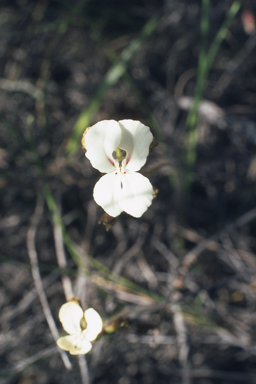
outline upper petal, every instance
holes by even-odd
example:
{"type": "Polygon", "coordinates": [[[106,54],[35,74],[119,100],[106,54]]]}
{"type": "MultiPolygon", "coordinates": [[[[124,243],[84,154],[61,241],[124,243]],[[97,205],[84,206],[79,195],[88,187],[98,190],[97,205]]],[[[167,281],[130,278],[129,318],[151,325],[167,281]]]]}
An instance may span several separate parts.
{"type": "Polygon", "coordinates": [[[112,172],[101,177],[99,181],[95,185],[93,193],[94,199],[98,205],[100,205],[110,216],[115,217],[119,215],[123,210],[119,203],[120,197],[121,186],[121,182],[120,173],[116,174],[116,172],[112,172]]]}
{"type": "Polygon", "coordinates": [[[112,172],[115,168],[113,161],[112,153],[116,150],[121,140],[121,136],[122,132],[118,122],[111,120],[105,120],[100,122],[99,122],[91,127],[89,129],[83,137],[83,144],[86,149],[86,156],[90,161],[93,167],[97,169],[101,172],[106,173],[112,172]]]}
{"type": "Polygon", "coordinates": [[[76,335],[81,333],[81,329],[80,322],[83,316],[83,311],[79,304],[73,301],[64,304],[60,309],[59,314],[59,318],[65,331],[71,335],[76,335]]]}
{"type": "Polygon", "coordinates": [[[126,169],[132,171],[136,171],[140,170],[145,163],[149,152],[149,146],[153,139],[153,136],[148,127],[138,121],[130,120],[122,120],[118,122],[122,130],[122,137],[119,146],[122,149],[126,150],[128,154],[127,158],[127,162],[126,169]]]}
{"type": "Polygon", "coordinates": [[[98,335],[102,330],[103,324],[102,320],[100,316],[93,308],[90,308],[86,310],[84,315],[87,323],[87,328],[82,332],[86,332],[86,338],[88,341],[92,341],[95,340],[98,335]]]}
{"type": "Polygon", "coordinates": [[[119,201],[119,205],[121,206],[122,210],[135,217],[141,217],[142,215],[152,203],[153,195],[153,188],[151,184],[148,179],[139,173],[133,172],[128,171],[126,174],[122,175],[122,183],[123,187],[121,191],[121,195],[119,201]]]}

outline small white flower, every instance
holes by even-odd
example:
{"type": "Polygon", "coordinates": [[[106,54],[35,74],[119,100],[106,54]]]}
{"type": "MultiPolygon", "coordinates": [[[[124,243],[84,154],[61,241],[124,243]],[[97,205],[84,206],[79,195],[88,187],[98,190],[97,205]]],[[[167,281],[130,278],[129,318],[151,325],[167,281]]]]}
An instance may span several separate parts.
{"type": "Polygon", "coordinates": [[[93,167],[106,174],[95,184],[93,195],[96,202],[99,205],[112,217],[116,217],[123,211],[135,217],[141,217],[142,215],[152,203],[153,195],[153,187],[147,178],[136,172],[140,170],[145,163],[149,152],[149,147],[153,139],[153,137],[148,127],[138,121],[130,120],[123,120],[119,121],[109,120],[104,120],[96,124],[85,131],[82,140],[82,144],[86,152],[86,156],[90,161],[93,167]]]}
{"type": "Polygon", "coordinates": [[[62,337],[57,340],[57,345],[62,349],[66,351],[73,355],[86,354],[91,350],[92,346],[91,341],[95,340],[102,329],[103,324],[101,318],[97,312],[92,308],[87,309],[84,313],[78,302],[71,301],[64,304],[60,309],[59,314],[59,318],[61,322],[64,329],[69,335],[62,337]]]}

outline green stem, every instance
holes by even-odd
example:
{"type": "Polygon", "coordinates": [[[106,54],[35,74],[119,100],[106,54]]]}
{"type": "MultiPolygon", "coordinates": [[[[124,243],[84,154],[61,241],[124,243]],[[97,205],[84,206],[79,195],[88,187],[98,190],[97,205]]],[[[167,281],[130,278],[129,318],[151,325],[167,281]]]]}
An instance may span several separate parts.
{"type": "Polygon", "coordinates": [[[209,14],[210,0],[202,0],[202,12],[200,30],[201,28],[201,47],[198,62],[197,80],[196,83],[193,103],[189,111],[186,123],[187,131],[187,137],[185,141],[185,157],[184,155],[186,171],[185,172],[185,176],[186,190],[189,190],[191,182],[191,172],[196,161],[196,155],[198,140],[199,106],[203,96],[203,91],[204,85],[221,44],[225,37],[227,32],[228,31],[233,20],[239,10],[241,5],[240,1],[235,0],[229,10],[227,16],[216,35],[210,48],[207,53],[207,45],[209,30],[209,14]]]}

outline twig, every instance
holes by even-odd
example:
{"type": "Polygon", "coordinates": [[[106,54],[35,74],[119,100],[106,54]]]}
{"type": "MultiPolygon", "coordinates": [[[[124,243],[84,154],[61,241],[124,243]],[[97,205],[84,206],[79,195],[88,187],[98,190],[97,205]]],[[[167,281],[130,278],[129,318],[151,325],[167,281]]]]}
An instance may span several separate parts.
{"type": "Polygon", "coordinates": [[[215,99],[219,99],[224,91],[228,86],[234,77],[234,75],[236,71],[246,60],[255,47],[256,43],[256,35],[255,33],[250,37],[249,37],[245,44],[244,44],[242,48],[232,60],[226,65],[226,69],[224,73],[222,74],[220,78],[216,83],[212,91],[212,95],[215,99]]]}
{"type": "Polygon", "coordinates": [[[137,258],[136,259],[138,265],[141,271],[141,272],[146,280],[148,282],[151,289],[153,288],[154,289],[157,287],[158,283],[157,279],[154,272],[152,270],[148,264],[145,258],[143,251],[141,250],[138,254],[137,258]]]}
{"type": "Polygon", "coordinates": [[[56,345],[54,345],[28,358],[10,367],[5,367],[7,368],[0,369],[0,375],[7,375],[16,372],[20,372],[24,370],[27,366],[31,365],[40,360],[44,358],[46,358],[58,352],[58,349],[56,345]]]}
{"type": "MultiPolygon", "coordinates": [[[[0,320],[0,324],[11,320],[15,318],[29,308],[32,303],[36,298],[37,296],[37,292],[36,288],[34,288],[26,294],[24,296],[20,302],[13,308],[6,312],[1,315],[0,320]]],[[[56,278],[56,273],[54,272],[50,274],[47,277],[42,280],[43,286],[44,284],[44,289],[51,285],[54,280],[55,282],[56,278]]]]}
{"type": "MultiPolygon", "coordinates": [[[[27,244],[28,254],[30,259],[32,275],[42,308],[49,327],[53,337],[55,341],[59,338],[59,334],[53,318],[51,312],[44,290],[39,270],[37,252],[35,246],[35,238],[37,227],[43,212],[43,205],[44,201],[43,196],[39,193],[37,200],[37,202],[34,214],[32,215],[31,222],[27,235],[27,244]]],[[[66,369],[71,370],[72,366],[69,359],[67,355],[64,351],[60,350],[59,351],[62,359],[66,369]]]]}
{"type": "Polygon", "coordinates": [[[150,335],[143,335],[139,336],[135,334],[128,334],[126,338],[126,340],[130,343],[131,343],[152,344],[152,340],[153,341],[155,345],[161,344],[164,345],[175,345],[177,341],[177,338],[174,336],[158,335],[154,336],[150,335]]]}
{"type": "Polygon", "coordinates": [[[178,337],[177,339],[179,347],[179,357],[180,363],[182,367],[182,384],[190,384],[190,371],[188,359],[189,348],[187,342],[187,333],[184,318],[182,313],[178,309],[174,311],[173,319],[174,323],[174,326],[178,337]]]}
{"type": "Polygon", "coordinates": [[[132,257],[136,256],[141,249],[146,239],[145,232],[145,230],[143,226],[140,227],[140,232],[136,241],[123,255],[122,254],[119,260],[114,267],[112,271],[119,275],[120,275],[123,268],[132,257]]]}
{"type": "Polygon", "coordinates": [[[225,253],[221,253],[221,257],[223,255],[227,264],[236,271],[238,275],[240,275],[244,281],[246,281],[249,285],[251,280],[249,272],[245,263],[241,258],[238,252],[234,249],[230,236],[227,234],[224,239],[224,235],[223,237],[222,242],[223,247],[226,252],[225,253]]]}
{"type": "MultiPolygon", "coordinates": [[[[122,254],[120,256],[113,268],[113,272],[118,275],[121,275],[122,270],[127,266],[128,262],[140,252],[143,245],[146,239],[145,234],[145,230],[143,225],[142,225],[135,243],[127,250],[122,254]]],[[[117,296],[122,300],[130,302],[134,302],[134,298],[136,304],[137,300],[136,296],[128,294],[125,292],[117,292],[117,296]]],[[[109,295],[106,301],[106,310],[111,313],[114,309],[114,299],[113,295],[109,295]]]]}
{"type": "Polygon", "coordinates": [[[171,268],[175,270],[177,269],[178,264],[178,260],[174,253],[169,249],[167,247],[165,244],[156,238],[154,238],[152,243],[156,250],[162,255],[163,255],[166,260],[170,265],[171,268]]]}
{"type": "Polygon", "coordinates": [[[217,232],[217,233],[202,241],[199,244],[186,254],[183,261],[182,266],[179,271],[180,276],[184,276],[190,267],[197,259],[201,252],[208,248],[209,244],[214,244],[218,239],[226,234],[231,232],[234,230],[243,226],[251,221],[256,218],[256,208],[252,209],[240,217],[232,223],[228,225],[221,230],[217,232]]]}
{"type": "Polygon", "coordinates": [[[79,355],[78,358],[78,360],[80,371],[81,380],[82,384],[90,384],[89,374],[87,362],[85,356],[81,355],[79,355]]]}
{"type": "MultiPolygon", "coordinates": [[[[214,379],[225,380],[229,383],[232,383],[237,381],[242,382],[242,383],[247,382],[251,384],[256,383],[255,376],[255,375],[229,371],[231,372],[217,370],[203,369],[199,368],[201,369],[193,369],[190,371],[191,377],[196,378],[210,378],[214,379]]],[[[170,374],[177,375],[175,376],[180,376],[182,375],[182,371],[177,369],[172,369],[171,371],[170,369],[170,374]]]]}
{"type": "Polygon", "coordinates": [[[2,89],[6,91],[15,92],[23,92],[28,94],[32,97],[37,100],[42,100],[43,98],[43,92],[32,84],[30,82],[21,80],[14,81],[2,78],[1,80],[0,78],[0,89],[2,89]]]}

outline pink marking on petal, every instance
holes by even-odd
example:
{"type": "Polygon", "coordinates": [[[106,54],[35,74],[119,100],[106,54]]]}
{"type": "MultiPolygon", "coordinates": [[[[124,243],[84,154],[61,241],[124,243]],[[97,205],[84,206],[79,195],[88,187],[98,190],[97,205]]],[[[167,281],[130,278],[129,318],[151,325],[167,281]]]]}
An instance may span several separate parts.
{"type": "Polygon", "coordinates": [[[112,159],[108,158],[109,162],[114,166],[115,166],[114,161],[112,159]]]}
{"type": "Polygon", "coordinates": [[[129,155],[126,159],[126,166],[128,164],[131,158],[131,155],[129,155]]]}

